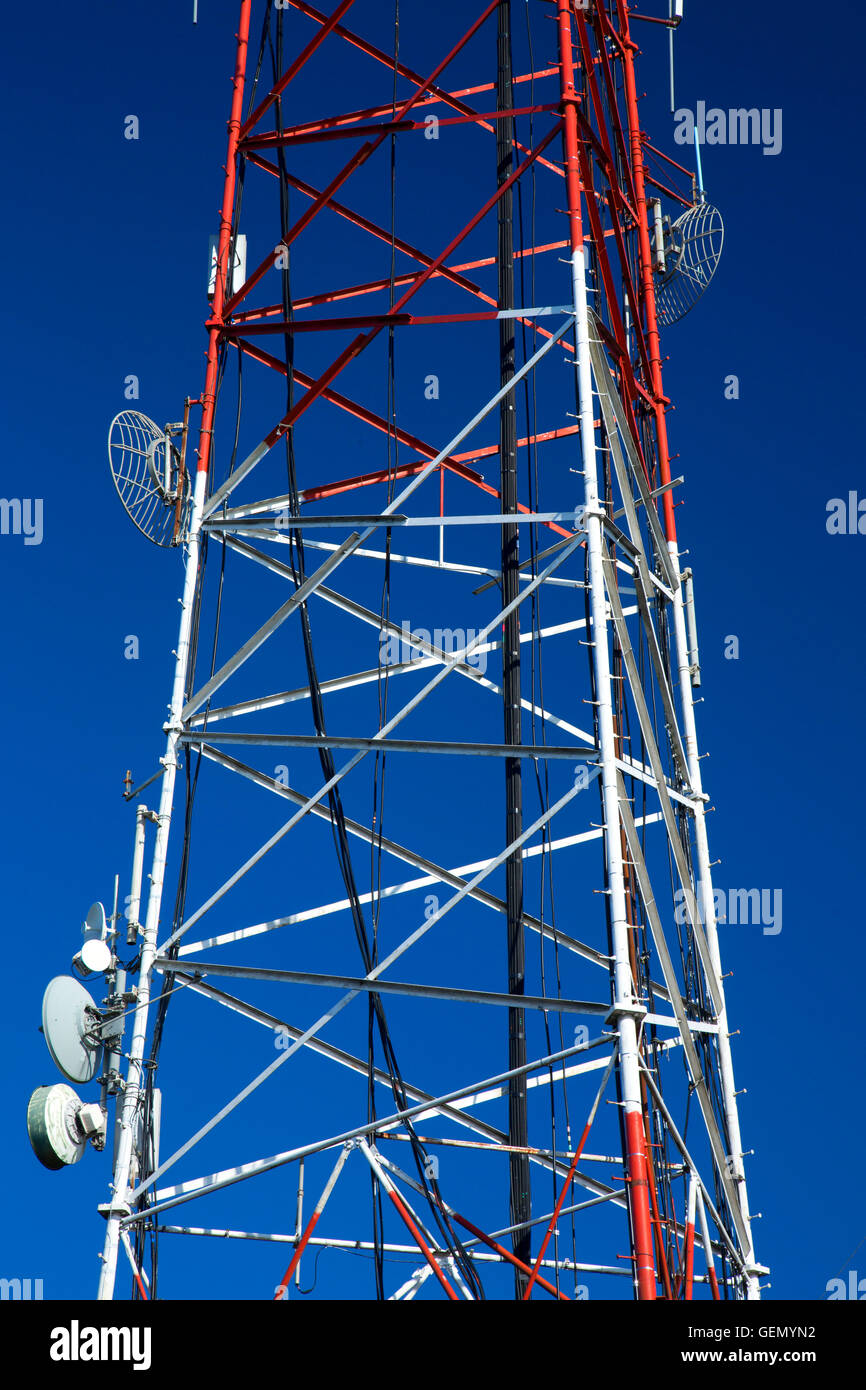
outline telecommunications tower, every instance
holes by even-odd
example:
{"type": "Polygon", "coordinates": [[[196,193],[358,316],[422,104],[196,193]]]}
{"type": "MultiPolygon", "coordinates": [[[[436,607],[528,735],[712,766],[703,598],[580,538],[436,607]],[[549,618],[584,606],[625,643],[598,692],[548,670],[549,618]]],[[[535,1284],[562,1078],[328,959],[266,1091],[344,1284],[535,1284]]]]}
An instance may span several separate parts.
{"type": "Polygon", "coordinates": [[[722,221],[695,175],[642,132],[636,66],[664,77],[682,0],[341,1],[326,13],[307,0],[240,0],[221,217],[212,255],[206,381],[167,427],[127,410],[112,423],[108,454],[121,499],[141,531],[182,558],[185,573],[164,757],[138,802],[130,909],[99,929],[112,954],[102,1008],[59,986],[62,1008],[77,1010],[73,1047],[104,1045],[103,1120],[64,1086],[37,1092],[30,1131],[56,1167],[82,1154],[88,1125],[113,1156],[99,1296],[145,1298],[758,1299],[762,1274],[753,1249],[693,703],[700,676],[691,570],[680,565],[660,337],[700,300],[721,255],[722,221]]]}

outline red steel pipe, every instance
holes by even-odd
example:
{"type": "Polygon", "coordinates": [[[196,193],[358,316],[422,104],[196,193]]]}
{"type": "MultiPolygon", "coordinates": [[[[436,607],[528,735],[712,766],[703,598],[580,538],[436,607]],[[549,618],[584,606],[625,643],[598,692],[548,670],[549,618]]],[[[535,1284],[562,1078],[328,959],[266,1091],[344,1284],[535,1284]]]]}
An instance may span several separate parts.
{"type": "Polygon", "coordinates": [[[205,386],[202,397],[203,407],[198,450],[198,473],[206,472],[209,466],[213,432],[218,364],[218,350],[229,276],[229,262],[237,172],[236,160],[241,119],[252,0],[241,0],[230,118],[228,125],[228,143],[217,255],[216,273],[211,317],[208,322],[209,332],[205,386]]]}
{"type": "MultiPolygon", "coordinates": [[[[670,483],[671,479],[665,412],[666,403],[662,379],[660,344],[647,207],[642,136],[640,126],[634,59],[637,46],[630,38],[627,7],[623,0],[617,0],[622,40],[622,59],[631,151],[638,217],[638,237],[642,286],[652,378],[661,486],[670,483]]],[[[663,496],[663,512],[667,541],[676,542],[676,531],[672,493],[669,489],[663,496]]]]}
{"type": "MultiPolygon", "coordinates": [[[[643,1119],[639,1110],[625,1112],[626,1159],[632,1232],[632,1241],[638,1299],[650,1301],[656,1299],[656,1282],[652,1249],[653,1244],[643,1119]]],[[[561,79],[561,97],[564,135],[567,202],[572,253],[582,255],[584,239],[582,216],[580,168],[579,164],[578,97],[575,85],[570,0],[557,0],[557,22],[561,79]]]]}
{"type": "Polygon", "coordinates": [[[419,1229],[396,1191],[393,1187],[388,1187],[388,1194],[402,1219],[413,1236],[421,1251],[449,1298],[453,1301],[459,1301],[458,1296],[453,1287],[443,1273],[431,1250],[427,1245],[419,1229]]]}

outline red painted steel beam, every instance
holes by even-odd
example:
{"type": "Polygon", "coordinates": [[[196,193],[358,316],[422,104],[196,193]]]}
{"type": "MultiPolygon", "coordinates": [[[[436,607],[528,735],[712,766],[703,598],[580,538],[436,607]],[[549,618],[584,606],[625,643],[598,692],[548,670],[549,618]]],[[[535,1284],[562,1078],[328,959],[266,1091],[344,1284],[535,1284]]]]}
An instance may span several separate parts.
{"type": "MultiPolygon", "coordinates": [[[[553,250],[564,249],[568,246],[568,241],[562,240],[531,247],[526,247],[513,253],[516,260],[541,254],[553,250]]],[[[495,265],[497,257],[487,257],[451,268],[461,271],[495,265]]],[[[562,168],[558,172],[563,173],[562,168]]]]}
{"type": "MultiPolygon", "coordinates": [[[[431,448],[425,458],[409,462],[390,469],[384,469],[302,490],[299,494],[302,501],[319,500],[361,487],[417,474],[435,454],[431,448]]],[[[499,451],[498,445],[492,445],[476,451],[450,456],[442,464],[442,469],[451,472],[494,496],[499,496],[498,490],[490,484],[486,483],[482,475],[465,466],[465,460],[498,455],[499,451]]],[[[517,440],[517,447],[521,448],[573,434],[578,432],[578,426],[573,426],[534,435],[517,440]]]]}
{"type": "Polygon", "coordinates": [[[548,1226],[532,1269],[532,1273],[524,1292],[523,1301],[529,1301],[549,1241],[553,1233],[568,1191],[574,1178],[579,1160],[592,1126],[591,1118],[585,1126],[578,1145],[571,1162],[548,1226]]]}
{"type": "MultiPolygon", "coordinates": [[[[650,365],[640,326],[640,307],[631,275],[619,214],[619,203],[626,205],[617,181],[616,168],[603,119],[603,108],[592,61],[588,30],[582,16],[577,13],[576,18],[580,46],[593,104],[602,134],[601,138],[606,164],[606,174],[613,199],[611,232],[615,238],[626,296],[631,305],[633,322],[637,325],[636,337],[640,354],[649,380],[650,365]]],[[[633,411],[631,398],[638,393],[622,320],[610,262],[602,237],[598,209],[593,198],[587,198],[587,208],[609,307],[614,320],[615,339],[619,349],[619,361],[628,388],[623,394],[635,444],[643,461],[643,448],[633,411]]],[[[582,181],[585,188],[591,187],[592,177],[585,145],[581,144],[578,149],[582,181]]],[[[644,460],[644,471],[649,474],[644,460]]]]}
{"type": "MultiPolygon", "coordinates": [[[[661,485],[670,484],[671,478],[665,411],[668,401],[664,394],[661,363],[661,354],[644,175],[643,149],[635,74],[634,56],[638,46],[630,39],[627,7],[623,0],[617,0],[623,44],[623,67],[634,180],[638,214],[638,235],[644,312],[646,320],[651,372],[651,384],[655,400],[655,412],[661,485]]],[[[672,494],[670,489],[663,494],[663,509],[666,537],[672,544],[677,538],[672,494]]]]}
{"type": "Polygon", "coordinates": [[[322,500],[367,486],[392,482],[415,476],[425,468],[428,460],[418,460],[405,464],[400,464],[342,480],[299,490],[298,496],[301,503],[322,500]]]}
{"type": "Polygon", "coordinates": [[[325,20],[321,29],[310,41],[255,110],[251,114],[240,129],[240,139],[244,138],[248,132],[256,126],[261,118],[277,99],[309,59],[318,49],[343,16],[353,4],[355,0],[342,0],[333,14],[325,20]]]}
{"type": "MultiPolygon", "coordinates": [[[[451,281],[490,305],[497,306],[497,300],[460,274],[461,270],[479,268],[495,264],[495,258],[485,258],[457,267],[435,266],[433,273],[451,281]]],[[[391,233],[336,200],[329,199],[327,205],[331,210],[390,245],[392,241],[391,233]]],[[[227,315],[241,301],[253,286],[253,280],[258,283],[274,263],[272,254],[257,269],[226,306],[227,315]]],[[[394,247],[426,267],[434,266],[433,259],[415,247],[399,238],[394,238],[394,247]]],[[[319,190],[289,173],[285,179],[290,186],[312,198],[320,198],[319,190]]],[[[278,178],[279,169],[261,156],[251,152],[247,157],[249,162],[278,178]]],[[[552,336],[533,321],[520,319],[520,322],[542,337],[552,336]]],[[[537,249],[538,251],[558,249],[568,244],[556,242],[537,249]]],[[[400,277],[398,283],[409,284],[416,282],[417,276],[400,277]]],[[[562,338],[560,345],[565,352],[573,353],[572,345],[562,338]]],[[[390,288],[390,278],[382,283],[385,288],[390,288]]],[[[519,254],[528,255],[534,253],[528,250],[519,254]]]]}
{"type": "MultiPolygon", "coordinates": [[[[609,308],[613,322],[614,337],[625,377],[634,394],[634,375],[629,355],[625,329],[619,309],[618,299],[611,266],[605,245],[605,234],[602,228],[596,199],[588,195],[586,202],[593,242],[609,308]]],[[[588,158],[585,145],[582,141],[578,148],[578,154],[582,185],[590,195],[593,190],[592,167],[588,158]]],[[[622,259],[624,248],[617,215],[614,209],[614,226],[611,230],[617,239],[617,245],[622,259]]],[[[627,261],[623,280],[628,281],[627,261]]]]}
{"type": "MultiPolygon", "coordinates": [[[[404,306],[482,220],[497,203],[507,188],[517,180],[551,142],[561,129],[561,121],[557,123],[530,154],[495,191],[462,229],[452,239],[430,266],[425,269],[414,283],[395,304],[385,319],[385,323],[401,313],[404,306]]],[[[296,403],[262,441],[270,449],[336,378],[348,363],[366,349],[382,330],[383,324],[372,328],[352,341],[310,387],[302,400],[296,403]]]]}
{"type": "MultiPolygon", "coordinates": [[[[647,1157],[648,1184],[652,1215],[656,1236],[656,1248],[658,1259],[658,1266],[666,1298],[670,1300],[672,1296],[672,1290],[665,1246],[663,1223],[659,1209],[649,1132],[645,1124],[644,1133],[647,1157]]],[[[646,1119],[646,1088],[642,1086],[646,1119]]]]}
{"type": "MultiPolygon", "coordinates": [[[[331,31],[392,71],[419,87],[425,86],[423,78],[392,55],[385,52],[340,24],[336,24],[331,31]]],[[[424,105],[442,102],[470,116],[490,132],[495,128],[476,116],[472,109],[458,99],[464,96],[495,89],[495,84],[456,93],[450,93],[432,83],[426,87],[431,97],[424,105]]],[[[292,7],[321,24],[325,23],[327,17],[303,0],[290,0],[292,7]]],[[[545,72],[524,76],[514,81],[525,81],[554,74],[557,69],[549,69],[545,72]]],[[[391,111],[393,116],[393,104],[379,109],[379,114],[384,115],[391,111]]],[[[561,171],[553,164],[543,161],[544,166],[561,175],[561,171]]],[[[514,141],[515,148],[525,151],[525,147],[514,141]]]]}
{"type": "MultiPolygon", "coordinates": [[[[429,127],[425,121],[393,120],[358,126],[346,126],[314,132],[298,133],[292,129],[247,137],[241,144],[242,150],[255,149],[269,149],[372,135],[427,131],[429,127]]],[[[439,126],[452,126],[474,124],[480,119],[488,122],[503,119],[511,119],[524,115],[549,113],[557,109],[557,105],[548,103],[507,110],[439,118],[439,126]]]]}
{"type": "Polygon", "coordinates": [[[453,1287],[443,1273],[435,1257],[425,1241],[417,1225],[394,1187],[389,1184],[386,1191],[401,1218],[413,1236],[418,1246],[449,1298],[454,1301],[459,1301],[458,1296],[453,1287]]]}
{"type": "MultiPolygon", "coordinates": [[[[499,1254],[506,1262],[528,1274],[532,1273],[531,1268],[511,1252],[488,1235],[480,1228],[454,1209],[435,1193],[431,1193],[431,1198],[450,1219],[455,1221],[489,1248],[499,1254]]],[[[571,1301],[567,1295],[563,1293],[541,1276],[537,1274],[536,1283],[561,1301],[571,1301]]]]}
{"type": "Polygon", "coordinates": [[[274,1301],[282,1301],[283,1295],[288,1293],[288,1288],[293,1275],[320,1218],[321,1213],[317,1208],[309,1221],[297,1246],[289,1265],[284,1274],[274,1296],[274,1301]]]}
{"type": "MultiPolygon", "coordinates": [[[[614,79],[609,54],[603,38],[608,37],[621,52],[622,45],[618,34],[611,24],[605,7],[595,10],[594,21],[600,32],[598,47],[599,64],[603,77],[611,124],[620,159],[620,167],[628,180],[629,186],[628,202],[632,209],[636,206],[636,197],[628,151],[628,146],[620,114],[617,85],[614,79]]],[[[577,13],[576,17],[579,21],[583,17],[577,13]]]]}
{"type": "MultiPolygon", "coordinates": [[[[338,393],[329,389],[322,392],[322,398],[414,449],[428,462],[437,456],[439,450],[389,423],[381,417],[338,393]]],[[[498,446],[491,446],[463,454],[447,457],[443,462],[444,466],[490,495],[498,498],[500,494],[498,490],[485,482],[481,476],[462,466],[463,460],[474,459],[498,453],[498,446]]],[[[233,344],[259,362],[285,375],[287,371],[285,363],[242,339],[235,339],[233,344]]],[[[537,437],[539,443],[576,432],[576,427],[566,427],[537,437]]],[[[307,389],[315,383],[313,379],[295,367],[292,372],[294,381],[307,389]]],[[[545,527],[564,537],[573,535],[554,522],[546,522],[545,527]]],[[[339,491],[348,490],[348,482],[346,488],[336,487],[334,492],[320,495],[336,495],[339,491]]],[[[518,503],[518,510],[528,514],[531,509],[518,503]]],[[[306,495],[311,499],[315,494],[309,490],[306,495]]],[[[522,445],[530,441],[517,441],[522,445]]]]}
{"type": "MultiPolygon", "coordinates": [[[[365,143],[334,178],[312,206],[283,238],[285,245],[290,246],[300,233],[332,195],[343,185],[355,170],[365,163],[387,138],[389,132],[387,128],[370,141],[365,143]]],[[[404,102],[394,116],[394,122],[399,122],[427,90],[475,34],[489,16],[497,7],[499,0],[492,0],[487,7],[413,95],[404,102]]],[[[242,133],[246,134],[252,124],[252,120],[242,133]]]]}
{"type": "Polygon", "coordinates": [[[226,326],[223,331],[223,337],[233,337],[240,333],[271,334],[301,333],[346,330],[354,328],[432,326],[437,325],[496,321],[500,316],[497,310],[449,314],[429,315],[395,314],[365,315],[302,320],[281,320],[274,322],[259,322],[248,318],[242,324],[226,326]]]}
{"type": "MultiPolygon", "coordinates": [[[[366,142],[332,179],[325,190],[316,195],[311,206],[282,238],[282,244],[287,250],[321,209],[328,204],[334,193],[346,182],[353,172],[362,166],[387,138],[388,127],[373,140],[366,142]]],[[[491,3],[417,91],[395,113],[394,122],[400,121],[471,38],[498,5],[498,0],[491,0],[491,3]]],[[[230,300],[231,309],[261,279],[273,262],[269,256],[230,300]]],[[[289,70],[271,92],[262,109],[279,95],[286,85],[289,70]]],[[[256,122],[250,116],[241,133],[247,133],[256,122]]],[[[343,0],[343,6],[335,14],[341,13],[353,0],[343,0]]],[[[317,37],[317,42],[321,42],[325,35],[324,28],[317,37]]],[[[297,71],[297,63],[292,67],[297,71]]]]}
{"type": "Polygon", "coordinates": [[[632,1242],[638,1289],[638,1296],[641,1301],[652,1301],[656,1299],[655,1273],[652,1250],[653,1241],[648,1192],[648,1179],[643,1116],[638,1110],[625,1113],[627,1183],[629,1190],[629,1201],[632,1218],[632,1242]]]}
{"type": "Polygon", "coordinates": [[[645,181],[688,209],[694,206],[693,202],[653,177],[647,172],[645,172],[645,181]]]}
{"type": "MultiPolygon", "coordinates": [[[[392,240],[391,233],[347,206],[331,198],[326,201],[329,209],[359,228],[390,244],[392,240]]],[[[497,302],[478,287],[455,271],[442,266],[437,273],[493,305],[497,302]]],[[[395,248],[426,266],[432,265],[432,258],[401,238],[394,238],[395,248]]],[[[321,191],[297,177],[288,173],[286,181],[289,185],[314,201],[322,197],[321,191]]],[[[279,178],[277,166],[252,153],[247,161],[279,178]]],[[[226,305],[226,313],[231,313],[252,287],[251,281],[247,281],[226,305]]],[[[262,274],[257,276],[256,283],[274,263],[273,253],[258,267],[262,274]]]]}
{"type": "Polygon", "coordinates": [[[659,157],[687,176],[691,181],[695,177],[694,172],[679,163],[663,151],[652,145],[647,137],[643,138],[644,147],[654,155],[659,157]]]}
{"type": "MultiPolygon", "coordinates": [[[[387,103],[304,122],[289,128],[290,133],[313,133],[343,124],[354,124],[363,119],[380,119],[393,114],[393,101],[387,103]]],[[[443,92],[441,96],[430,93],[417,103],[418,108],[426,108],[444,103],[478,120],[477,113],[456,98],[463,96],[466,92],[452,93],[443,92]]],[[[513,85],[558,74],[558,67],[513,78],[513,85]]],[[[495,89],[495,83],[469,90],[474,94],[495,89]]],[[[551,169],[561,176],[563,171],[556,165],[549,165],[551,169]]],[[[479,120],[484,129],[492,131],[493,127],[479,120]]],[[[416,76],[415,81],[419,83],[423,80],[416,76]]]]}
{"type": "MultiPolygon", "coordinates": [[[[643,333],[638,295],[632,279],[620,216],[621,209],[625,209],[635,224],[638,215],[623,191],[619,181],[616,162],[608,138],[604,107],[596,76],[588,28],[581,13],[575,15],[584,69],[586,73],[593,107],[600,130],[605,162],[602,166],[611,194],[612,231],[615,237],[626,297],[631,308],[634,331],[648,382],[650,381],[650,365],[647,347],[643,333]]],[[[628,378],[634,387],[634,377],[629,360],[628,378]]],[[[612,306],[618,303],[617,297],[609,295],[608,303],[612,306]]],[[[635,439],[640,449],[639,437],[635,429],[635,439]]],[[[590,215],[594,212],[590,204],[590,215]]]]}
{"type": "MultiPolygon", "coordinates": [[[[490,1237],[482,1230],[455,1211],[449,1210],[450,1217],[455,1220],[490,1249],[498,1254],[515,1267],[528,1274],[532,1273],[530,1267],[523,1262],[510,1251],[490,1237]]],[[[540,1275],[536,1274],[536,1282],[554,1297],[562,1301],[572,1301],[569,1297],[540,1275]]]]}
{"type": "MultiPolygon", "coordinates": [[[[601,34],[597,46],[604,79],[608,110],[619,154],[619,166],[614,159],[608,138],[604,106],[595,75],[596,65],[583,16],[580,12],[575,12],[584,65],[587,72],[597,121],[604,135],[606,155],[610,159],[605,171],[613,202],[613,224],[627,299],[632,311],[632,325],[647,381],[647,387],[651,386],[651,369],[638,292],[631,274],[630,259],[625,248],[619,210],[626,211],[634,228],[639,223],[634,178],[619,110],[617,85],[614,79],[604,39],[609,37],[621,51],[622,46],[619,36],[611,25],[606,12],[598,11],[595,20],[601,34]],[[629,194],[623,189],[619,174],[620,169],[628,178],[629,194]]],[[[634,384],[654,411],[655,401],[635,378],[634,384]]]]}
{"type": "Polygon", "coordinates": [[[274,1295],[274,1301],[281,1301],[284,1293],[288,1296],[288,1288],[300,1260],[339,1178],[350,1151],[345,1147],[341,1151],[299,1242],[288,1267],[274,1295]]]}
{"type": "MultiPolygon", "coordinates": [[[[312,295],[302,296],[293,300],[293,309],[305,309],[381,291],[390,290],[392,283],[390,276],[376,280],[312,295]]],[[[249,319],[268,316],[274,316],[283,312],[283,304],[274,304],[232,314],[233,325],[242,324],[249,319]]],[[[569,245],[565,240],[536,247],[525,248],[514,253],[516,260],[563,248],[569,245]]],[[[495,264],[495,256],[446,268],[436,272],[437,277],[444,276],[446,269],[456,272],[462,272],[495,264]]],[[[395,288],[410,284],[417,278],[418,271],[394,276],[393,284],[395,288]]],[[[604,235],[613,235],[612,231],[604,235]]]]}
{"type": "MultiPolygon", "coordinates": [[[[514,85],[558,75],[560,67],[556,64],[541,70],[517,76],[512,79],[512,84],[514,85]]],[[[472,87],[461,89],[451,93],[451,96],[459,98],[476,95],[489,91],[495,91],[497,83],[491,82],[472,87]]],[[[562,175],[562,169],[556,170],[562,175]]]]}
{"type": "MultiPolygon", "coordinates": [[[[436,456],[440,451],[405,430],[392,424],[374,412],[336,391],[329,389],[322,392],[322,398],[354,417],[395,438],[397,442],[405,445],[421,455],[428,461],[436,456]]],[[[234,345],[262,364],[270,367],[283,375],[288,374],[285,362],[238,338],[234,345]]],[[[294,366],[292,379],[306,390],[314,384],[314,379],[294,366]]],[[[461,457],[475,457],[471,453],[461,457]]],[[[454,461],[449,458],[446,463],[454,461]]]]}
{"type": "Polygon", "coordinates": [[[241,0],[236,43],[236,50],[224,185],[220,221],[214,294],[211,317],[208,322],[208,341],[206,375],[202,399],[203,406],[199,440],[197,469],[199,473],[208,471],[211,452],[218,371],[218,354],[227,286],[237,171],[237,149],[240,130],[252,0],[241,0]]]}
{"type": "Polygon", "coordinates": [[[635,13],[631,13],[630,19],[658,24],[672,29],[676,29],[679,23],[679,19],[674,19],[658,17],[635,13]]]}
{"type": "Polygon", "coordinates": [[[684,1299],[690,1302],[693,1298],[694,1260],[694,1245],[695,1229],[693,1223],[687,1223],[685,1237],[685,1270],[684,1299]]]}
{"type": "MultiPolygon", "coordinates": [[[[388,54],[360,36],[339,24],[333,27],[336,34],[392,71],[396,72],[418,87],[425,85],[423,77],[411,69],[399,60],[388,54]]],[[[292,7],[320,24],[325,22],[325,16],[304,0],[290,0],[292,7]]],[[[468,113],[470,108],[458,104],[454,96],[433,84],[428,84],[428,89],[434,97],[468,113]]]]}

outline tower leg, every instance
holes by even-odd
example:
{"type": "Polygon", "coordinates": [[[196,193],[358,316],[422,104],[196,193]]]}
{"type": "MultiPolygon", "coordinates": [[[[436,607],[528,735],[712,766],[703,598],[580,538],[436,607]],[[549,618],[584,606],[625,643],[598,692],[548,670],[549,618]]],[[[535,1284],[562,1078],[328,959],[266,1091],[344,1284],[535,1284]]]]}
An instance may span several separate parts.
{"type": "Polygon", "coordinates": [[[206,496],[216,392],[219,331],[228,282],[236,179],[236,158],[241,119],[252,0],[241,0],[236,43],[235,65],[215,285],[198,456],[187,546],[181,619],[174,674],[160,802],[150,878],[150,887],[139,970],[137,1007],[134,1016],[126,1082],[121,1105],[120,1130],[98,1293],[99,1300],[110,1300],[114,1293],[121,1221],[127,1213],[136,1118],[141,1085],[151,989],[151,977],[156,950],[176,777],[179,737],[182,731],[180,716],[185,705],[195,593],[198,575],[202,514],[206,496]]]}
{"type": "Polygon", "coordinates": [[[127,1074],[120,1110],[120,1135],[117,1149],[98,1292],[99,1300],[113,1299],[122,1219],[129,1211],[128,1201],[138,1105],[141,1088],[151,990],[153,962],[156,954],[164,878],[178,762],[178,744],[181,727],[179,717],[184,705],[200,544],[199,533],[207,476],[202,471],[197,475],[192,508],[190,538],[188,542],[179,636],[177,650],[160,802],[151,869],[147,912],[144,930],[127,1074]]]}
{"type": "Polygon", "coordinates": [[[582,454],[592,636],[592,657],[595,674],[604,832],[613,952],[614,1007],[612,1012],[618,1034],[623,1106],[625,1111],[626,1163],[636,1292],[641,1300],[655,1300],[656,1290],[636,1021],[638,1009],[630,965],[622,841],[619,818],[614,717],[603,562],[603,511],[599,504],[586,279],[586,250],[583,236],[578,156],[577,103],[574,78],[569,0],[558,0],[558,22],[566,159],[566,176],[571,239],[572,285],[576,328],[578,405],[582,454]]]}

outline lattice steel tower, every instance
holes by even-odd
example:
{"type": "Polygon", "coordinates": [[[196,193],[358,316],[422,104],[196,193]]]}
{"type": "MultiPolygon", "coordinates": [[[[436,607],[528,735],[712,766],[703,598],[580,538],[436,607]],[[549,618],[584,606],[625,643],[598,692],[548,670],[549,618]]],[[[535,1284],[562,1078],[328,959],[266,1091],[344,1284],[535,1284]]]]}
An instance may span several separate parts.
{"type": "Polygon", "coordinates": [[[647,70],[666,76],[664,44],[683,7],[663,0],[608,0],[430,5],[343,0],[327,15],[305,0],[241,2],[203,393],[167,436],[128,416],[119,485],[149,470],[138,522],[185,557],[182,613],[156,816],[139,806],[129,928],[118,935],[130,1019],[114,1084],[120,1116],[100,1296],[113,1297],[119,1264],[133,1266],[132,1296],[301,1297],[299,1290],[350,1298],[758,1298],[760,1274],[753,1249],[716,924],[693,700],[700,679],[689,571],[679,566],[659,329],[691,308],[716,269],[722,225],[690,171],[651,145],[639,126],[634,29],[648,42],[647,70]],[[145,910],[139,913],[143,862],[151,855],[145,910]],[[189,412],[202,410],[196,451],[189,412]]]}

